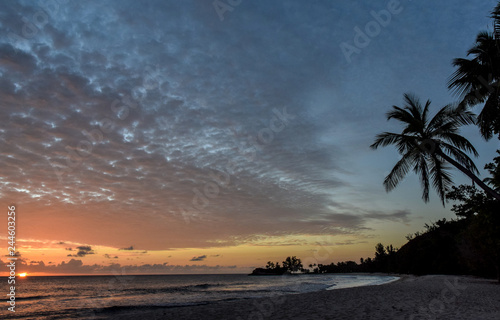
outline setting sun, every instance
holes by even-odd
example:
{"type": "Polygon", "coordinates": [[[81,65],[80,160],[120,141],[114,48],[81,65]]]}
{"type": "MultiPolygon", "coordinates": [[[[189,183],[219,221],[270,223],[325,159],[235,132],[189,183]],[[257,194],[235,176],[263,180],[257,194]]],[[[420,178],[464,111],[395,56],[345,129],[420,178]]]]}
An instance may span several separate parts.
{"type": "Polygon", "coordinates": [[[27,273],[21,273],[20,272],[19,277],[23,277],[23,278],[27,276],[27,273]]]}

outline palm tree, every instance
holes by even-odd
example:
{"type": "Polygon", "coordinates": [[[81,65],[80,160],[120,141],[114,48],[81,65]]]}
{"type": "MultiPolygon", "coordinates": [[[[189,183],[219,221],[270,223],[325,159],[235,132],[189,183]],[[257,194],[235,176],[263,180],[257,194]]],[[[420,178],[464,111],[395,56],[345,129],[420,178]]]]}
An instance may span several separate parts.
{"type": "Polygon", "coordinates": [[[475,118],[472,112],[466,110],[463,105],[454,106],[450,105],[443,107],[430,121],[428,116],[430,103],[429,99],[423,107],[418,98],[409,94],[404,95],[405,106],[402,108],[395,106],[387,114],[387,120],[395,119],[403,123],[405,126],[401,134],[386,132],[378,134],[371,148],[376,149],[380,146],[396,145],[398,151],[402,156],[384,181],[384,186],[388,192],[395,188],[411,169],[419,176],[423,192],[422,197],[425,202],[429,202],[429,191],[430,181],[437,192],[444,206],[447,191],[451,188],[452,182],[448,164],[453,165],[469,177],[490,195],[500,200],[500,195],[494,191],[474,174],[479,172],[473,162],[465,152],[470,152],[478,157],[478,153],[469,141],[457,133],[461,125],[474,123],[475,118]]]}
{"type": "Polygon", "coordinates": [[[476,38],[476,44],[468,51],[467,56],[472,56],[471,60],[459,58],[454,60],[452,65],[458,68],[450,78],[447,87],[461,98],[461,103],[465,105],[472,106],[480,103],[484,103],[483,109],[478,116],[478,126],[483,137],[488,140],[492,137],[493,133],[498,134],[500,140],[500,2],[493,11],[491,16],[494,20],[494,32],[480,32],[476,38]]]}

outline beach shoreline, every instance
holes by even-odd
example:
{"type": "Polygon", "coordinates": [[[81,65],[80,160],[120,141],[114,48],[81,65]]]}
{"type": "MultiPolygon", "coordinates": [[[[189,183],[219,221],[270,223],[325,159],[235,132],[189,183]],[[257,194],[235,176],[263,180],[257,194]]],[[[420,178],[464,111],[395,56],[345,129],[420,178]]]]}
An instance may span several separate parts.
{"type": "Polygon", "coordinates": [[[500,285],[497,281],[469,276],[437,275],[416,276],[408,275],[393,275],[401,278],[387,284],[320,291],[300,294],[278,295],[271,297],[218,302],[202,305],[164,308],[123,310],[106,314],[96,314],[96,319],[185,319],[230,319],[245,320],[268,319],[278,320],[283,319],[456,319],[500,319],[500,285]]]}

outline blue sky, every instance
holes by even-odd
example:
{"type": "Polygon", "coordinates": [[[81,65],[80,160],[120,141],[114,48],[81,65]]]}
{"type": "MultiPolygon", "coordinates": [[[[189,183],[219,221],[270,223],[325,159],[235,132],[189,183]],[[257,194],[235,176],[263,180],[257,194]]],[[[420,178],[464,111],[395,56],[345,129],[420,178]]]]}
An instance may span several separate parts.
{"type": "MultiPolygon", "coordinates": [[[[4,1],[0,13],[0,37],[1,165],[0,195],[3,203],[24,207],[24,237],[31,239],[65,240],[83,244],[121,248],[131,246],[151,250],[232,246],[287,235],[337,235],[372,248],[377,241],[404,244],[404,235],[422,229],[424,223],[452,215],[432,193],[430,204],[422,203],[418,180],[410,175],[394,193],[386,194],[381,183],[399,157],[392,147],[373,151],[369,147],[378,132],[399,130],[398,124],[385,121],[385,114],[392,105],[401,105],[403,93],[410,92],[433,101],[433,110],[456,100],[445,87],[452,70],[451,59],[464,56],[479,31],[492,28],[488,15],[497,2],[373,1],[233,1],[229,11],[218,12],[213,1],[97,1],[75,2],[54,0],[42,6],[30,1],[4,1]],[[346,59],[342,46],[355,44],[356,30],[374,26],[374,14],[394,8],[386,24],[370,30],[369,43],[346,59]]],[[[499,141],[484,142],[474,127],[463,131],[482,155],[475,163],[481,168],[492,159],[499,141]]],[[[454,171],[456,184],[469,182],[458,171],[454,171]]]]}

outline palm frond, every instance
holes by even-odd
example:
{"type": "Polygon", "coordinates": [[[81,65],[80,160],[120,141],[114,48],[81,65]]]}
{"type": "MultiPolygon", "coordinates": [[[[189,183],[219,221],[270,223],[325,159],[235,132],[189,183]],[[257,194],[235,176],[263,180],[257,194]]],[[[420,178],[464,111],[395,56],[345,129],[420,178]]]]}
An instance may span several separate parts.
{"type": "Polygon", "coordinates": [[[491,17],[492,18],[494,19],[494,30],[495,38],[498,39],[500,38],[500,3],[499,3],[492,12],[491,17]]]}
{"type": "Polygon", "coordinates": [[[464,152],[457,148],[456,147],[444,142],[441,142],[440,145],[445,152],[452,157],[458,162],[473,173],[475,174],[479,174],[479,172],[472,159],[464,152]]]}
{"type": "Polygon", "coordinates": [[[424,202],[428,202],[429,200],[429,171],[428,169],[426,157],[423,155],[419,155],[418,159],[414,168],[414,172],[418,175],[419,175],[419,179],[421,184],[422,190],[422,198],[424,202]]]}
{"type": "Polygon", "coordinates": [[[431,102],[430,100],[427,100],[423,110],[422,115],[423,126],[426,127],[427,125],[428,119],[428,115],[429,109],[431,102]]]}
{"type": "Polygon", "coordinates": [[[419,131],[418,127],[420,126],[419,120],[414,118],[412,114],[409,111],[396,106],[393,106],[393,110],[389,111],[386,115],[387,115],[387,120],[394,119],[395,119],[405,124],[407,124],[403,133],[408,133],[417,132],[419,131]]]}
{"type": "Polygon", "coordinates": [[[411,116],[415,119],[419,119],[422,115],[423,111],[419,98],[413,94],[409,93],[405,93],[404,96],[404,100],[407,105],[404,107],[413,115],[411,116]]]}
{"type": "MultiPolygon", "coordinates": [[[[488,84],[493,80],[494,76],[492,72],[492,65],[495,61],[494,57],[498,57],[498,52],[490,52],[492,44],[483,44],[489,48],[477,48],[469,51],[469,55],[475,52],[478,55],[473,59],[466,59],[460,58],[453,60],[453,66],[458,68],[457,69],[448,80],[448,89],[452,90],[453,93],[463,99],[468,95],[470,101],[473,95],[480,103],[484,98],[484,94],[487,94],[488,90],[488,84]]],[[[488,41],[495,42],[494,40],[490,40],[488,41]]]]}
{"type": "Polygon", "coordinates": [[[415,159],[415,154],[416,154],[415,150],[411,150],[404,154],[403,156],[396,164],[391,171],[385,178],[383,183],[387,192],[392,191],[400,182],[404,178],[411,168],[414,163],[415,159]]]}
{"type": "Polygon", "coordinates": [[[451,189],[451,185],[453,184],[451,175],[447,171],[449,168],[445,166],[443,161],[436,156],[436,154],[431,155],[432,162],[431,160],[430,175],[432,180],[432,184],[434,188],[438,194],[442,202],[443,206],[445,205],[446,193],[451,189]]]}
{"type": "Polygon", "coordinates": [[[448,105],[439,110],[432,118],[429,122],[426,129],[426,134],[432,136],[434,131],[439,130],[444,124],[449,123],[450,123],[450,121],[449,117],[450,111],[449,112],[450,106],[448,105]]]}
{"type": "Polygon", "coordinates": [[[430,136],[438,135],[442,133],[449,132],[454,133],[458,132],[459,127],[463,125],[476,124],[476,119],[475,114],[467,109],[464,105],[460,104],[451,104],[446,106],[439,110],[437,114],[433,117],[427,126],[426,130],[426,134],[430,136]]]}
{"type": "Polygon", "coordinates": [[[471,153],[476,157],[480,156],[479,155],[477,151],[470,141],[458,134],[450,132],[445,132],[443,131],[438,134],[439,138],[440,137],[444,140],[449,142],[453,146],[449,146],[451,147],[458,150],[464,150],[471,153]]]}
{"type": "Polygon", "coordinates": [[[401,140],[404,135],[388,132],[382,132],[384,133],[377,134],[375,141],[371,146],[370,144],[370,148],[375,149],[376,149],[380,146],[384,147],[390,145],[394,144],[400,140],[401,140]]]}
{"type": "Polygon", "coordinates": [[[477,121],[479,125],[482,136],[487,140],[491,139],[493,133],[495,128],[495,122],[499,116],[500,112],[500,101],[499,97],[500,91],[498,88],[496,93],[489,96],[481,112],[478,116],[478,120],[477,121]]]}

